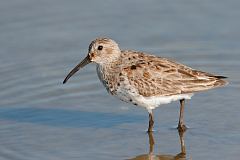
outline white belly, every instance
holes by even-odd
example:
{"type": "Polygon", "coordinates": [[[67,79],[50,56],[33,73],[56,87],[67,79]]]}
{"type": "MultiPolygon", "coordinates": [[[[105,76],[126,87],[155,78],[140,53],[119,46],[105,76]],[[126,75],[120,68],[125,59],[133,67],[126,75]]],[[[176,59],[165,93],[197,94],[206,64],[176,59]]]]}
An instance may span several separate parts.
{"type": "Polygon", "coordinates": [[[163,104],[167,104],[173,102],[171,101],[175,101],[183,99],[191,99],[191,98],[193,95],[193,93],[187,94],[181,94],[169,96],[155,96],[145,97],[141,95],[139,95],[136,89],[129,86],[128,85],[126,90],[126,85],[124,88],[120,88],[117,90],[117,94],[115,96],[124,101],[130,103],[146,108],[149,112],[154,109],[158,107],[163,104]]]}
{"type": "Polygon", "coordinates": [[[147,110],[150,111],[155,108],[158,107],[163,104],[167,104],[173,102],[171,101],[175,101],[183,99],[192,99],[190,98],[194,95],[192,93],[190,94],[183,94],[168,96],[158,96],[146,97],[140,96],[136,98],[136,100],[139,104],[141,106],[146,107],[147,110]]]}

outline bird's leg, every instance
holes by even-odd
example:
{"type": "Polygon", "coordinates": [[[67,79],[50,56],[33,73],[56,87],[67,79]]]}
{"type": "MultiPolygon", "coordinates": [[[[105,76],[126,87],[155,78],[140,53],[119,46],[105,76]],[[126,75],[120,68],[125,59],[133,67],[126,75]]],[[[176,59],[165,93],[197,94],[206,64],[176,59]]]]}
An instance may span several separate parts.
{"type": "Polygon", "coordinates": [[[179,119],[178,128],[177,126],[178,131],[182,132],[186,131],[187,128],[184,123],[184,115],[183,117],[184,111],[184,105],[185,99],[181,99],[180,102],[180,112],[179,119]]]}
{"type": "Polygon", "coordinates": [[[149,123],[148,132],[152,132],[154,123],[153,116],[153,112],[151,112],[153,111],[149,112],[149,123]]]}

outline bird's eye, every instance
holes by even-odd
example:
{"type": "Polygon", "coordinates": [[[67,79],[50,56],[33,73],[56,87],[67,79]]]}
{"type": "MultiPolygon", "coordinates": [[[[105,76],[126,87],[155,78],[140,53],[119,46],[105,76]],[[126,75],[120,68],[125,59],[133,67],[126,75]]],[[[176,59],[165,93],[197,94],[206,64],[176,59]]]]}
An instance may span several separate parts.
{"type": "Polygon", "coordinates": [[[98,50],[102,50],[103,48],[103,46],[101,44],[99,47],[98,45],[98,50]]]}

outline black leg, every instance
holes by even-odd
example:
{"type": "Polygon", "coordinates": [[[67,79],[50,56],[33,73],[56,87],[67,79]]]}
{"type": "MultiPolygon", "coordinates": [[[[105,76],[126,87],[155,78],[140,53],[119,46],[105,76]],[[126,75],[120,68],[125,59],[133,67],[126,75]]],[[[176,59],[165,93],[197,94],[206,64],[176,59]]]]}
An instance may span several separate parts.
{"type": "Polygon", "coordinates": [[[153,119],[153,113],[151,112],[149,112],[149,123],[148,132],[152,132],[154,123],[154,119],[153,121],[154,117],[153,119]]]}
{"type": "Polygon", "coordinates": [[[183,117],[184,113],[184,105],[185,99],[181,99],[180,102],[180,110],[179,121],[177,129],[181,132],[187,131],[186,130],[187,128],[184,123],[184,115],[183,117]]]}

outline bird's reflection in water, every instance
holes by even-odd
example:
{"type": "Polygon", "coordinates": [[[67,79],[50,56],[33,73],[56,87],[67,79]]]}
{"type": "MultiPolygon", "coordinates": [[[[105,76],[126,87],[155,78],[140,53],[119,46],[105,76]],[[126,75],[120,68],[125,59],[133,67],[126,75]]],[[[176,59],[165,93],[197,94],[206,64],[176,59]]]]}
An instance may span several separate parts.
{"type": "Polygon", "coordinates": [[[175,155],[166,154],[162,154],[156,155],[154,153],[154,143],[155,145],[154,137],[152,132],[150,132],[148,133],[149,139],[149,153],[147,154],[139,155],[134,158],[128,159],[131,160],[186,160],[186,150],[184,140],[184,132],[178,132],[179,134],[181,150],[181,152],[175,155]]]}

